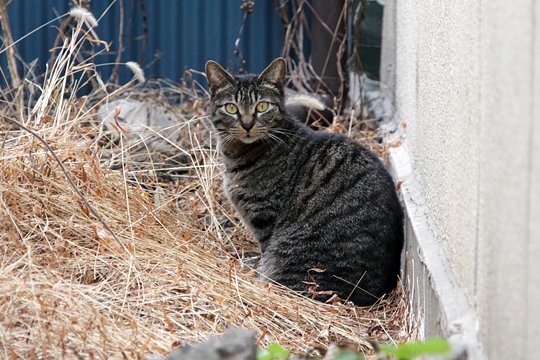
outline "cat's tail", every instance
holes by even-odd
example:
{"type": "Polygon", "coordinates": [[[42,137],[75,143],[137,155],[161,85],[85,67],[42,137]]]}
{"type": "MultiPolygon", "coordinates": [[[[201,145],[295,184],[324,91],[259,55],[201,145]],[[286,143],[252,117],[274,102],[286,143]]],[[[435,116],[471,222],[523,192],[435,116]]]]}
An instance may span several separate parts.
{"type": "Polygon", "coordinates": [[[315,97],[310,95],[304,94],[294,94],[296,95],[286,96],[285,103],[286,107],[293,106],[303,106],[312,109],[321,111],[327,109],[324,103],[315,97]]]}
{"type": "Polygon", "coordinates": [[[322,122],[327,125],[331,124],[334,117],[336,115],[332,108],[332,101],[330,97],[324,95],[308,94],[302,94],[294,93],[292,94],[286,94],[285,99],[285,106],[288,113],[298,120],[304,123],[311,123],[316,120],[326,120],[322,122]]]}

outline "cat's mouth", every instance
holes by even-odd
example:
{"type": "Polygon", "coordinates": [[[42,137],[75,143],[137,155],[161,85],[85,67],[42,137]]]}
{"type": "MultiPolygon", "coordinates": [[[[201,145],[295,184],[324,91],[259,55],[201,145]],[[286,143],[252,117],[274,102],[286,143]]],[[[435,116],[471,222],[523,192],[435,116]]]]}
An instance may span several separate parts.
{"type": "Polygon", "coordinates": [[[260,136],[255,135],[250,133],[245,133],[239,137],[239,140],[244,143],[249,144],[253,143],[260,139],[260,136]]]}
{"type": "Polygon", "coordinates": [[[254,127],[249,129],[238,129],[236,137],[239,141],[246,144],[250,144],[255,142],[259,140],[264,136],[265,136],[265,131],[261,127],[257,126],[254,127]]]}

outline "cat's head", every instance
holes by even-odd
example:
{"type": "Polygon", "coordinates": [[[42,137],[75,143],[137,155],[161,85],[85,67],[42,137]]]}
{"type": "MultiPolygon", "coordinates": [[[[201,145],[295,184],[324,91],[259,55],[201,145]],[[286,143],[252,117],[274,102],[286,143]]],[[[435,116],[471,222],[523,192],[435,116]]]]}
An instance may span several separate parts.
{"type": "Polygon", "coordinates": [[[258,75],[233,76],[217,63],[209,60],[206,65],[206,75],[210,89],[212,108],[212,121],[215,129],[222,135],[222,139],[227,142],[235,140],[248,144],[271,135],[272,128],[278,127],[283,118],[284,111],[284,81],[286,70],[286,64],[284,58],[277,58],[263,71],[258,75]]]}

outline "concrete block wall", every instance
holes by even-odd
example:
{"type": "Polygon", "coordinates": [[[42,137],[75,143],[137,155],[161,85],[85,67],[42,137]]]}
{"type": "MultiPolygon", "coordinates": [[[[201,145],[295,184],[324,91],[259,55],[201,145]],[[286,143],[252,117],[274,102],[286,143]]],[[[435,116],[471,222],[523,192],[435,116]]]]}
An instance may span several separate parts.
{"type": "MultiPolygon", "coordinates": [[[[393,90],[400,119],[407,122],[405,149],[415,181],[408,185],[415,194],[421,194],[422,204],[429,216],[426,220],[435,240],[434,244],[448,263],[449,278],[454,279],[473,313],[480,340],[489,359],[540,359],[540,2],[536,0],[518,0],[511,2],[499,0],[416,1],[412,0],[387,0],[385,10],[382,65],[381,74],[383,81],[393,90]]],[[[424,317],[432,313],[426,303],[424,317]]]]}

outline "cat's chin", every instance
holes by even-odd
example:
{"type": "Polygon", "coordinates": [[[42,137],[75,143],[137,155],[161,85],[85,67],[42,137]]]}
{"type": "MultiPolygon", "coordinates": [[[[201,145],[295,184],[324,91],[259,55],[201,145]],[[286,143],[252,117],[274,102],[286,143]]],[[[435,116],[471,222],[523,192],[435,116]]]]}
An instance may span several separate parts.
{"type": "Polygon", "coordinates": [[[259,137],[252,136],[246,137],[248,136],[242,136],[244,137],[239,137],[238,140],[243,143],[247,144],[251,144],[259,140],[261,138],[259,137]]]}

